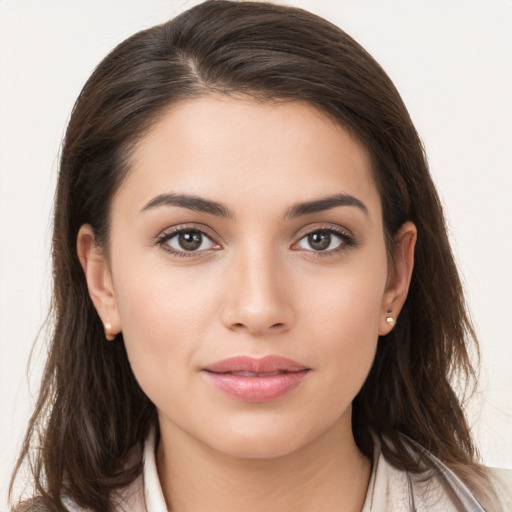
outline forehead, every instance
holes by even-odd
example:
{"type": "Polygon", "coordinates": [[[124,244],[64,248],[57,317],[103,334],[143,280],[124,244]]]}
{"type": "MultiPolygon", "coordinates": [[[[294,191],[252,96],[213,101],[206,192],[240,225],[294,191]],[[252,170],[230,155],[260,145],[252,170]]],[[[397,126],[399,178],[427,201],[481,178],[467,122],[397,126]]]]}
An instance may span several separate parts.
{"type": "Polygon", "coordinates": [[[372,177],[370,159],[364,147],[346,130],[310,105],[297,102],[264,103],[243,97],[207,96],[196,99],[184,101],[170,107],[161,115],[151,129],[136,145],[132,153],[130,171],[117,196],[124,196],[132,204],[141,206],[153,196],[166,192],[214,196],[228,202],[248,198],[270,207],[270,201],[306,200],[335,193],[348,193],[358,196],[380,208],[380,200],[372,177]]]}

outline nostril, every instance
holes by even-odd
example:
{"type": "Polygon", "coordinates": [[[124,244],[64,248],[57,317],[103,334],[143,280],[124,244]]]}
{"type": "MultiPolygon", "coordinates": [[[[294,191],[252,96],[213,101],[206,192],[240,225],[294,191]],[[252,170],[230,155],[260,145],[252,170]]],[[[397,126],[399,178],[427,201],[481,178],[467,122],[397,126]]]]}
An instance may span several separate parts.
{"type": "MultiPolygon", "coordinates": [[[[231,328],[236,329],[244,329],[248,326],[242,322],[238,322],[232,324],[231,328]]],[[[280,322],[278,323],[271,324],[269,328],[275,330],[283,328],[285,325],[285,323],[280,322]]]]}

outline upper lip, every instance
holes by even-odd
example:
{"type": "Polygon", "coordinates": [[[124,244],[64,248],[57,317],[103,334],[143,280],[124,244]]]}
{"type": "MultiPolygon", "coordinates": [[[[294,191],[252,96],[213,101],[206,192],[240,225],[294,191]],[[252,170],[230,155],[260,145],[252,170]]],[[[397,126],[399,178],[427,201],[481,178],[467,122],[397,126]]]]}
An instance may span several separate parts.
{"type": "Polygon", "coordinates": [[[203,370],[216,373],[248,372],[258,374],[281,372],[297,372],[311,369],[302,364],[287,358],[274,355],[270,355],[260,358],[255,358],[247,356],[237,356],[221,360],[205,367],[203,370]]]}

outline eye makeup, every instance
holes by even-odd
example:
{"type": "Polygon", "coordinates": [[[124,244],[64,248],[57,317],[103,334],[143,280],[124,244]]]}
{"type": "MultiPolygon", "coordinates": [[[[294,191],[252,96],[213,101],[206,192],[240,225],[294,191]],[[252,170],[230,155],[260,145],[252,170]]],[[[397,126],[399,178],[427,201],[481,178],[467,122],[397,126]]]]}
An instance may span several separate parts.
{"type": "MultiPolygon", "coordinates": [[[[157,246],[172,256],[181,257],[203,257],[222,249],[222,245],[216,241],[219,237],[204,225],[191,223],[173,226],[166,229],[154,239],[153,245],[157,246]]],[[[323,257],[335,256],[359,245],[350,231],[338,225],[328,224],[323,224],[301,230],[298,236],[298,240],[291,245],[290,250],[298,252],[302,251],[314,256],[323,257]]]]}
{"type": "Polygon", "coordinates": [[[220,250],[222,247],[215,241],[212,233],[203,226],[195,224],[190,224],[186,225],[179,225],[171,227],[163,231],[154,241],[154,245],[156,245],[166,252],[174,256],[181,257],[201,257],[212,251],[220,250]]]}
{"type": "Polygon", "coordinates": [[[338,225],[328,224],[323,224],[301,232],[299,240],[292,245],[291,249],[297,251],[306,251],[317,257],[325,257],[334,256],[346,251],[359,245],[352,233],[338,225]]]}

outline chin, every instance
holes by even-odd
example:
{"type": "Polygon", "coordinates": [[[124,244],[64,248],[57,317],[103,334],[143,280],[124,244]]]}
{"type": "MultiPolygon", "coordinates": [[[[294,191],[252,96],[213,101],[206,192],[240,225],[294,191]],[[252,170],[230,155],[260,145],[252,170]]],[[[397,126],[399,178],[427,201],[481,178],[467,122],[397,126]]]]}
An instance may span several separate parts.
{"type": "Polygon", "coordinates": [[[210,430],[208,438],[203,440],[216,450],[226,455],[243,459],[273,459],[286,456],[298,451],[313,442],[321,435],[323,429],[314,428],[314,426],[307,428],[303,425],[299,427],[300,423],[290,420],[284,424],[279,421],[265,421],[259,421],[255,419],[249,423],[237,421],[226,428],[226,424],[216,431],[210,430]]]}
{"type": "Polygon", "coordinates": [[[241,439],[231,439],[231,443],[219,443],[218,450],[228,456],[242,459],[263,460],[274,459],[287,456],[299,450],[303,447],[305,443],[298,440],[287,438],[281,435],[277,436],[262,436],[261,434],[252,438],[245,436],[241,439]]]}

